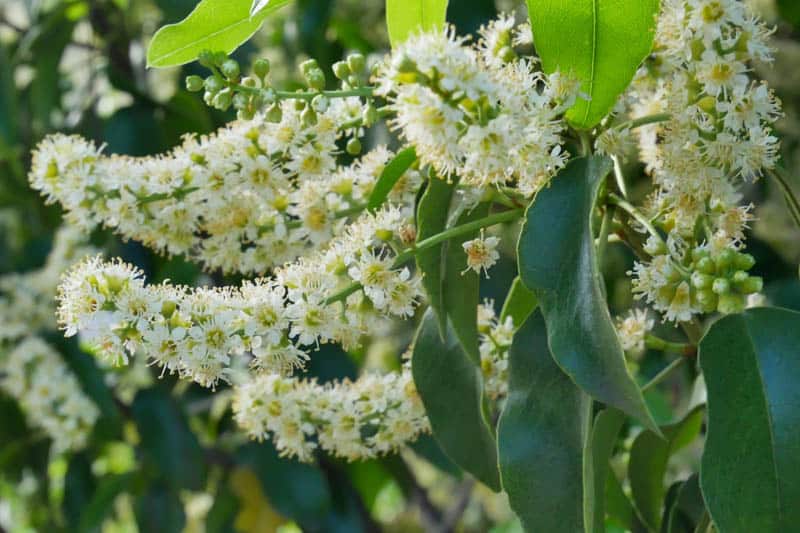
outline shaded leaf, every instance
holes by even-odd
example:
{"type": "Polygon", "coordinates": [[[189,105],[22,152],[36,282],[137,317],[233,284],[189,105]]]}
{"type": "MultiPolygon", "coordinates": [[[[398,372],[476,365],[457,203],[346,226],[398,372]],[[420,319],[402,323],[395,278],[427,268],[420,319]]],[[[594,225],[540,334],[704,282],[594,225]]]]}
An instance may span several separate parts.
{"type": "Polygon", "coordinates": [[[547,345],[545,327],[540,313],[534,313],[516,333],[509,354],[509,394],[498,424],[498,453],[503,488],[507,492],[511,507],[520,518],[526,531],[566,532],[571,533],[583,530],[583,518],[582,457],[589,421],[591,401],[554,362],[547,345]]]}
{"type": "Polygon", "coordinates": [[[395,155],[393,159],[387,163],[377,181],[368,199],[368,209],[375,210],[386,201],[392,189],[397,182],[414,163],[417,159],[416,150],[412,147],[404,150],[395,155]]]}
{"type": "Polygon", "coordinates": [[[649,431],[644,431],[637,436],[631,448],[628,471],[633,501],[644,523],[654,529],[660,529],[666,491],[664,484],[664,479],[669,459],[673,454],[690,443],[699,435],[702,425],[704,413],[704,406],[698,406],[688,413],[684,419],[674,424],[662,427],[663,439],[649,431]]]}
{"type": "Polygon", "coordinates": [[[155,33],[147,51],[147,63],[149,67],[167,67],[180,65],[196,60],[201,51],[208,50],[230,53],[247,40],[259,29],[265,18],[290,2],[290,0],[272,0],[251,18],[251,0],[201,0],[190,14],[182,21],[164,26],[155,33]]]}
{"type": "Polygon", "coordinates": [[[798,350],[800,343],[800,313],[776,308],[749,309],[744,314],[727,316],[715,322],[700,343],[699,356],[708,391],[708,419],[707,440],[702,459],[700,483],[710,515],[718,529],[726,533],[762,531],[794,531],[800,522],[800,373],[798,350]]]}
{"type": "Polygon", "coordinates": [[[431,424],[434,436],[450,459],[494,490],[499,490],[499,474],[497,468],[497,453],[494,438],[484,419],[482,411],[482,382],[480,369],[468,359],[450,324],[444,341],[440,335],[433,312],[429,309],[425,314],[416,336],[412,359],[412,370],[415,383],[431,424]]]}
{"type": "Polygon", "coordinates": [[[607,115],[632,79],[640,64],[651,51],[659,5],[659,0],[527,0],[536,50],[547,73],[558,71],[577,78],[587,99],[581,97],[567,113],[568,120],[577,128],[591,128],[607,115]]]}
{"type": "MultiPolygon", "coordinates": [[[[428,181],[427,186],[419,202],[417,210],[417,238],[418,242],[446,230],[449,208],[456,185],[433,176],[428,181]]],[[[437,318],[441,335],[445,335],[447,320],[444,304],[443,281],[445,243],[418,252],[415,256],[417,268],[422,274],[422,285],[425,290],[429,304],[437,318]]]]}
{"type": "Polygon", "coordinates": [[[129,489],[133,478],[131,474],[120,474],[108,476],[102,479],[97,483],[97,487],[90,499],[83,508],[81,512],[78,531],[87,533],[91,532],[100,531],[103,523],[106,518],[114,509],[113,504],[117,496],[129,489]]]}
{"type": "Polygon", "coordinates": [[[538,302],[534,293],[525,286],[518,275],[514,280],[504,302],[499,319],[502,324],[507,317],[511,317],[515,326],[518,327],[525,322],[532,312],[536,309],[538,302]]]}
{"type": "Polygon", "coordinates": [[[667,516],[665,523],[667,533],[692,533],[695,529],[697,525],[701,523],[705,511],[705,507],[699,485],[699,476],[695,473],[682,483],[676,495],[675,501],[667,516]]]}
{"type": "Polygon", "coordinates": [[[183,530],[186,522],[183,503],[179,497],[178,493],[161,484],[147,486],[145,492],[136,498],[134,511],[139,531],[150,533],[175,533],[183,530]]]}
{"type": "Polygon", "coordinates": [[[605,533],[605,503],[606,481],[610,471],[609,463],[616,442],[625,420],[625,415],[617,409],[609,408],[598,413],[595,417],[584,451],[583,473],[584,479],[584,509],[585,531],[601,533],[605,533]]]}
{"type": "Polygon", "coordinates": [[[421,31],[427,31],[437,28],[443,28],[445,23],[448,0],[386,0],[386,22],[392,46],[396,46],[403,42],[409,35],[421,31]]]}
{"type": "Polygon", "coordinates": [[[628,372],[621,347],[601,287],[601,275],[598,268],[591,222],[599,187],[612,166],[607,158],[595,157],[573,159],[552,181],[551,185],[541,191],[528,209],[518,245],[518,259],[521,279],[536,295],[546,321],[550,349],[556,362],[578,385],[598,401],[616,407],[654,431],[659,431],[646,406],[640,390],[628,372]]]}

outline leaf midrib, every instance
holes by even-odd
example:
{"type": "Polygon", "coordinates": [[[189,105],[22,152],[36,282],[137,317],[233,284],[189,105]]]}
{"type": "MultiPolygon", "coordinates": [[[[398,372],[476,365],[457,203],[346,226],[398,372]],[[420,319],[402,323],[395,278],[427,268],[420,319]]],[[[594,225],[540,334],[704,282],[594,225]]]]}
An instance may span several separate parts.
{"type": "MultiPolygon", "coordinates": [[[[223,28],[209,34],[188,44],[177,48],[166,54],[160,56],[151,62],[151,66],[156,66],[161,62],[185,50],[205,41],[209,40],[218,35],[226,32],[246,22],[248,22],[252,19],[248,15],[247,17],[223,28]]],[[[164,28],[168,30],[172,28],[164,28]]]]}
{"type": "Polygon", "coordinates": [[[584,116],[582,122],[586,123],[588,119],[590,111],[592,107],[594,86],[598,37],[598,0],[592,0],[592,43],[590,71],[588,92],[589,100],[585,108],[584,116]]]}

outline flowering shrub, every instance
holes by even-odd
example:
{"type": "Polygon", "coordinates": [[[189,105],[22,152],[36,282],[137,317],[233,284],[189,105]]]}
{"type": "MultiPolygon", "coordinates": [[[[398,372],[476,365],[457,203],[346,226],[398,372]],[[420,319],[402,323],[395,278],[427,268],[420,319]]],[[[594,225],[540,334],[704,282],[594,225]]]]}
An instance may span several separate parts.
{"type": "MultiPolygon", "coordinates": [[[[800,314],[766,304],[764,270],[746,247],[750,226],[757,218],[750,187],[769,179],[780,187],[792,218],[800,225],[800,207],[782,167],[776,123],[784,116],[780,101],[754,69],[772,61],[771,28],[736,0],[679,0],[576,3],[529,1],[527,21],[510,12],[483,24],[474,38],[445,23],[446,1],[420,0],[419,12],[386,1],[392,50],[384,55],[354,53],[324,69],[315,58],[300,63],[301,88],[283,87],[273,62],[261,58],[245,69],[231,54],[282,3],[253,2],[236,26],[202,15],[222,7],[218,0],[204,0],[183,22],[160,29],[151,42],[147,61],[162,68],[196,60],[208,73],[188,75],[185,88],[220,113],[235,110],[238,119],[213,133],[185,135],[179,147],[157,156],[119,156],[78,135],[49,134],[34,149],[28,183],[49,202],[60,205],[69,224],[41,272],[0,279],[4,307],[31,307],[24,320],[1,315],[0,341],[14,345],[2,359],[0,385],[53,440],[55,453],[84,448],[99,412],[55,351],[28,330],[52,316],[45,300],[61,271],[55,315],[66,337],[77,336],[105,367],[148,364],[159,373],[211,391],[207,398],[230,408],[239,433],[272,444],[280,457],[324,466],[332,458],[353,462],[395,456],[431,433],[446,462],[507,498],[524,531],[790,531],[798,521],[798,395],[792,392],[800,367],[796,360],[800,314]],[[160,253],[195,261],[211,275],[228,274],[235,283],[191,286],[154,279],[128,261],[104,258],[74,235],[103,228],[160,253]],[[413,341],[396,344],[391,362],[333,382],[303,375],[334,348],[362,355],[410,323],[418,330],[413,341]],[[675,388],[675,417],[659,415],[652,396],[681,370],[697,393],[675,388]],[[612,257],[631,258],[621,307],[603,278],[612,257]],[[519,275],[492,301],[481,296],[489,277],[505,263],[519,275]],[[669,459],[687,446],[703,456],[668,474],[669,459]],[[659,369],[645,369],[645,354],[657,354],[659,369]]],[[[146,390],[128,407],[137,421],[160,412],[146,390]]],[[[199,444],[190,438],[186,454],[199,453],[199,444]]],[[[254,457],[270,444],[248,447],[254,457]]]]}

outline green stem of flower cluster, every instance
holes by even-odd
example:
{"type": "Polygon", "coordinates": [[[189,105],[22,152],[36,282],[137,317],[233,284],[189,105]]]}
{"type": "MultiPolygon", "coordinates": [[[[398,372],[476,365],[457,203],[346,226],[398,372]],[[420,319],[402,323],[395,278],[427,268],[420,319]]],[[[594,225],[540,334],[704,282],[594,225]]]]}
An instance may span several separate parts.
{"type": "Polygon", "coordinates": [[[655,376],[647,383],[640,388],[643,393],[651,389],[663,381],[668,377],[678,368],[682,366],[687,359],[686,357],[682,357],[672,361],[672,362],[655,376]]]}
{"type": "Polygon", "coordinates": [[[692,356],[696,354],[696,346],[692,344],[684,343],[671,342],[653,335],[648,334],[645,339],[645,343],[648,348],[666,352],[680,354],[686,356],[692,356]]]}
{"type": "Polygon", "coordinates": [[[663,238],[649,219],[634,206],[624,199],[614,193],[610,193],[608,197],[610,202],[611,203],[618,206],[632,217],[644,227],[650,234],[658,239],[663,243],[663,238]]]}
{"type": "Polygon", "coordinates": [[[614,128],[618,130],[633,129],[643,126],[668,121],[673,117],[668,113],[659,113],[657,114],[649,115],[630,120],[619,124],[614,128]]]}
{"type": "MultiPolygon", "coordinates": [[[[398,255],[393,262],[393,268],[397,268],[412,259],[416,253],[426,250],[453,238],[487,227],[506,222],[510,222],[519,218],[524,214],[524,209],[520,208],[496,213],[474,221],[454,227],[418,242],[398,255]]],[[[361,283],[353,283],[327,299],[325,304],[331,304],[345,299],[350,295],[361,289],[361,283]]]]}
{"type": "MultiPolygon", "coordinates": [[[[364,97],[371,97],[375,88],[371,86],[365,86],[352,89],[338,90],[308,91],[275,91],[275,95],[280,99],[298,99],[310,101],[318,95],[322,95],[328,98],[364,97]]],[[[257,89],[262,91],[265,89],[257,89]]]]}

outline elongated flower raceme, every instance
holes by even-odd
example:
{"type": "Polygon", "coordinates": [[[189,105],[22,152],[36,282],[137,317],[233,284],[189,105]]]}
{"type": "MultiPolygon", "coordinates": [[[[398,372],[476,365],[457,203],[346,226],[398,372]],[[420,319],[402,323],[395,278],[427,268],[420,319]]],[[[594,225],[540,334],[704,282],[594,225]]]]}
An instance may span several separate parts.
{"type": "Polygon", "coordinates": [[[780,104],[766,84],[750,79],[750,64],[755,61],[771,61],[771,51],[766,41],[770,31],[747,11],[745,4],[732,0],[670,0],[663,2],[656,40],[655,63],[633,84],[634,116],[666,112],[670,120],[637,129],[641,159],[647,164],[657,188],[645,210],[668,234],[666,245],[651,237],[648,250],[654,260],[635,264],[633,289],[670,320],[688,320],[694,315],[709,311],[735,312],[744,309],[747,295],[760,291],[760,280],[745,274],[752,265],[749,259],[738,259],[739,268],[731,268],[732,257],[740,257],[746,225],[752,218],[749,206],[741,206],[740,184],[755,179],[776,164],[779,144],[771,129],[780,114],[780,104]],[[697,240],[697,227],[704,228],[702,239],[697,240]],[[700,257],[707,258],[698,266],[700,257]]]}
{"type": "MultiPolygon", "coordinates": [[[[151,248],[171,254],[184,254],[208,267],[230,272],[258,273],[291,260],[336,235],[347,217],[362,210],[376,180],[393,154],[381,146],[348,166],[336,166],[338,125],[350,118],[346,100],[336,100],[309,125],[289,102],[284,102],[281,122],[272,123],[262,115],[251,121],[237,122],[209,136],[186,138],[183,144],[165,156],[136,158],[103,155],[101,148],[81,138],[56,135],[44,139],[34,154],[30,182],[51,201],[59,201],[67,211],[67,220],[86,229],[98,223],[113,228],[124,237],[140,241],[151,248]]],[[[400,204],[411,203],[420,178],[416,170],[409,170],[389,199],[400,204]]]]}
{"type": "Polygon", "coordinates": [[[381,318],[411,316],[420,295],[419,281],[405,266],[393,266],[394,253],[388,243],[401,240],[398,235],[410,216],[399,208],[388,206],[374,214],[364,213],[323,251],[286,265],[277,271],[274,279],[249,281],[238,288],[193,289],[166,284],[146,286],[141,272],[130,265],[93,258],[78,265],[66,276],[60,288],[59,318],[68,336],[79,332],[106,357],[117,360],[141,350],[166,370],[211,386],[221,379],[226,380],[232,357],[250,353],[253,366],[271,371],[289,371],[303,365],[309,351],[321,343],[338,342],[348,348],[357,345],[369,323],[381,318]],[[336,304],[327,301],[356,282],[361,286],[336,304]]]}
{"type": "Polygon", "coordinates": [[[414,35],[395,49],[378,73],[379,92],[389,99],[394,116],[390,122],[404,139],[414,146],[422,162],[432,167],[443,178],[458,176],[464,184],[476,186],[501,185],[515,186],[527,197],[538,191],[566,161],[566,153],[561,150],[560,133],[565,126],[560,117],[576,96],[575,86],[559,75],[548,78],[538,71],[533,58],[518,58],[511,48],[513,38],[511,18],[505,17],[482,29],[482,40],[476,44],[455,35],[454,29],[414,35]]]}
{"type": "Polygon", "coordinates": [[[18,401],[29,423],[34,427],[43,430],[53,443],[53,451],[57,453],[79,450],[86,445],[93,426],[99,415],[99,411],[92,401],[86,396],[77,380],[57,352],[39,337],[27,337],[6,353],[0,352],[0,389],[18,401]]]}
{"type": "Polygon", "coordinates": [[[281,454],[309,460],[316,447],[348,460],[364,459],[388,453],[413,440],[421,433],[429,431],[428,422],[409,370],[405,368],[402,372],[384,375],[366,374],[353,382],[347,381],[322,385],[315,382],[272,374],[262,375],[236,387],[233,408],[237,422],[249,435],[259,439],[271,437],[281,454]]]}

